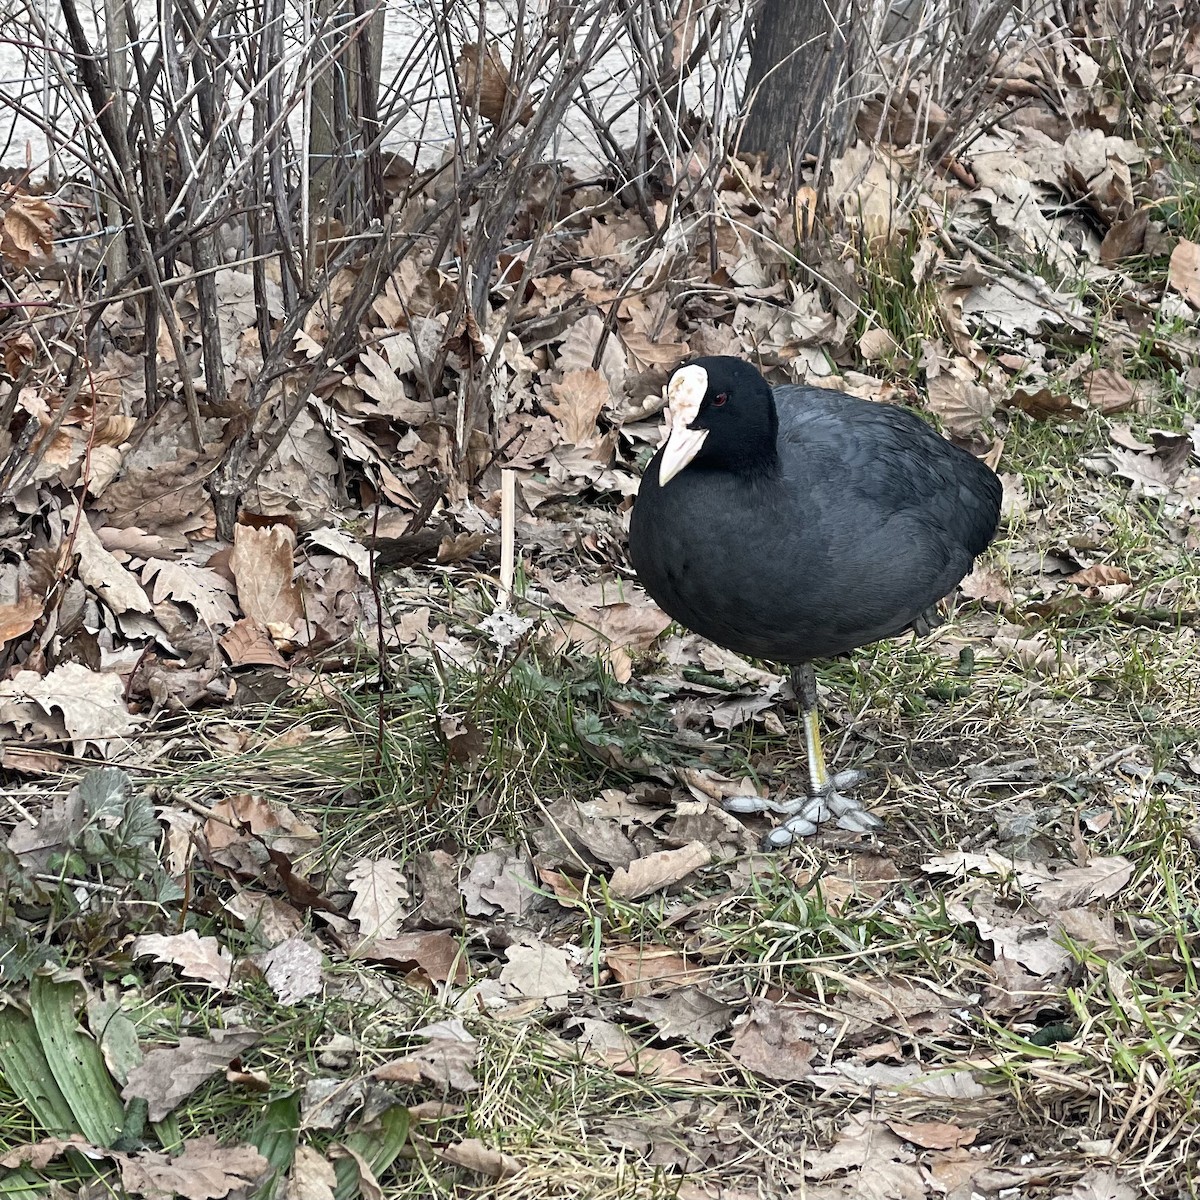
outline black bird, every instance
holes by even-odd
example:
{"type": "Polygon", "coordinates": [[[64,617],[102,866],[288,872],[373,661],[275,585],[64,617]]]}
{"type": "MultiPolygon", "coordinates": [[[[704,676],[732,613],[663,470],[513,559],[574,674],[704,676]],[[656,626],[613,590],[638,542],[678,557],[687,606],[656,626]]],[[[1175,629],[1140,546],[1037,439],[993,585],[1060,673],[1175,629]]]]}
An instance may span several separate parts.
{"type": "Polygon", "coordinates": [[[1002,490],[996,474],[973,456],[942,438],[915,413],[824,389],[791,385],[771,388],[752,364],[733,357],[705,357],[677,369],[667,386],[666,439],[645,471],[631,517],[629,549],[632,562],[649,595],[676,621],[734,652],[788,664],[805,732],[810,781],[808,794],[782,805],[754,799],[730,801],[731,812],[773,811],[789,817],[766,840],[775,847],[811,833],[832,814],[840,827],[865,831],[880,822],[845,790],[860,780],[856,771],[829,778],[819,740],[814,659],[838,655],[913,628],[923,632],[938,622],[935,606],[965,576],[996,533],[1002,490]]]}

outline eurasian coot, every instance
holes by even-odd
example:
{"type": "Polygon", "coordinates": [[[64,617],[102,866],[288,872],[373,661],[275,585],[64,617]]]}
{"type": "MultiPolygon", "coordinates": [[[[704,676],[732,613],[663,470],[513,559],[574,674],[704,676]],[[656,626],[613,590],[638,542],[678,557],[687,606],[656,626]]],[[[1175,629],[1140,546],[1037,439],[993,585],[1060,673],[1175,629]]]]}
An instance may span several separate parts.
{"type": "Polygon", "coordinates": [[[775,811],[789,818],[767,838],[776,847],[811,833],[831,814],[844,829],[866,830],[880,822],[855,799],[842,793],[860,779],[857,772],[828,776],[818,734],[816,677],[810,662],[937,622],[934,606],[966,575],[997,529],[1002,489],[997,476],[981,461],[947,441],[913,412],[819,388],[786,385],[772,389],[753,365],[734,357],[706,357],[677,369],[668,386],[665,441],[646,469],[631,517],[629,548],[632,562],[649,595],[678,622],[734,652],[788,664],[807,743],[809,793],[785,804],[743,798],[729,802],[731,812],[775,811]]]}

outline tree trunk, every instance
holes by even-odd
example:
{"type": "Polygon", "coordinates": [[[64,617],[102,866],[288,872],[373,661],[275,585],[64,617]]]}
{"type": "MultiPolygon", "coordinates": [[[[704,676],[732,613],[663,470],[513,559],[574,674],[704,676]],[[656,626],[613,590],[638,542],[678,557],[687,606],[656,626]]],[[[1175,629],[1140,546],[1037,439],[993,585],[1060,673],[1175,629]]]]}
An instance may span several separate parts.
{"type": "Polygon", "coordinates": [[[740,143],[742,150],[765,152],[770,162],[793,177],[804,154],[818,154],[824,145],[839,146],[850,127],[850,107],[839,94],[839,83],[845,78],[849,54],[847,26],[850,5],[840,0],[764,0],[757,17],[747,82],[748,112],[740,143]]]}

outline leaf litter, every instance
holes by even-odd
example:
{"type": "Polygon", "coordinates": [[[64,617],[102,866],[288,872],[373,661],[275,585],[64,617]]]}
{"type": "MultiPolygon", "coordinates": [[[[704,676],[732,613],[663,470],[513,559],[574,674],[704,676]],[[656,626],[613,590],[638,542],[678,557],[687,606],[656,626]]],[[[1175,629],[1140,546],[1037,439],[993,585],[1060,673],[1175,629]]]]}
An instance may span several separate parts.
{"type": "MultiPolygon", "coordinates": [[[[730,218],[639,265],[646,215],[583,183],[499,354],[494,446],[468,484],[446,429],[463,360],[429,385],[420,371],[455,335],[431,295],[436,273],[401,268],[379,292],[355,362],[300,417],[227,545],[219,543],[204,479],[217,463],[221,423],[207,417],[198,448],[160,432],[186,425],[176,400],[156,430],[140,427],[118,384],[133,363],[113,349],[95,363],[98,388],[69,410],[44,372],[17,402],[50,436],[30,464],[0,575],[4,926],[4,1069],[40,1140],[3,1139],[3,1165],[72,1177],[110,1163],[131,1195],[222,1198],[282,1169],[289,1193],[319,1200],[443,1170],[440,1186],[535,1183],[560,1162],[631,1162],[670,1181],[636,1195],[757,1195],[767,1172],[778,1194],[826,1196],[1182,1196],[1196,1157],[1189,1102],[1199,1062],[1188,916],[1196,905],[1196,614],[1200,609],[1200,346],[1197,232],[1153,190],[1162,158],[1121,134],[1085,36],[1007,65],[1006,88],[1029,99],[977,138],[955,172],[909,175],[912,97],[834,164],[824,284],[777,252],[798,213],[752,161],[732,162],[716,188],[730,218]],[[787,797],[803,778],[783,677],[672,629],[625,569],[623,531],[671,368],[695,352],[752,355],[785,377],[921,408],[1004,472],[1005,531],[930,639],[877,647],[825,676],[842,756],[867,765],[888,824],[877,845],[833,833],[781,860],[757,854],[758,829],[720,809],[727,796],[787,797]],[[89,1048],[155,1128],[103,1146],[81,1140],[68,1083],[89,1048]],[[73,1044],[56,1035],[35,981],[61,964],[81,965],[89,994],[73,1044]],[[509,608],[494,603],[503,527],[501,468],[514,472],[520,584],[509,608]],[[893,290],[908,324],[871,297],[897,237],[910,272],[893,290]],[[45,1063],[62,1103],[22,1084],[15,1047],[45,1063]],[[271,1104],[295,1101],[290,1140],[265,1124],[271,1104]],[[901,209],[901,188],[915,183],[922,203],[901,209]],[[1034,82],[1057,71],[1056,101],[1034,82]]],[[[57,258],[60,211],[47,199],[6,192],[0,257],[20,271],[57,258]]],[[[255,325],[244,277],[220,278],[229,346],[255,325]]],[[[483,52],[481,114],[513,102],[499,50],[483,52]]],[[[326,332],[311,322],[297,346],[316,361],[326,332]]],[[[17,336],[3,343],[6,364],[37,354],[17,336]]]]}

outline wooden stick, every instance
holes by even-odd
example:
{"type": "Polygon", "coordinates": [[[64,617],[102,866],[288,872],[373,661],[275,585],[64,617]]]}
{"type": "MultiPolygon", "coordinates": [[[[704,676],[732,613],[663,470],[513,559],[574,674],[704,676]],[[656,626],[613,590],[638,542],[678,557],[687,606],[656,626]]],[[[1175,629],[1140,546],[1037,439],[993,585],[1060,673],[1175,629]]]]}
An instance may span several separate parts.
{"type": "Polygon", "coordinates": [[[515,573],[515,470],[506,468],[501,470],[501,552],[498,605],[501,609],[511,607],[513,585],[515,573]]]}

